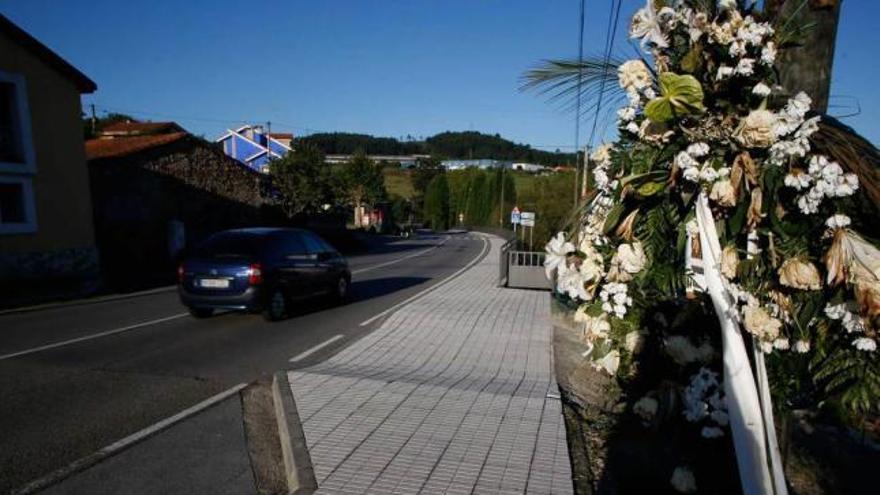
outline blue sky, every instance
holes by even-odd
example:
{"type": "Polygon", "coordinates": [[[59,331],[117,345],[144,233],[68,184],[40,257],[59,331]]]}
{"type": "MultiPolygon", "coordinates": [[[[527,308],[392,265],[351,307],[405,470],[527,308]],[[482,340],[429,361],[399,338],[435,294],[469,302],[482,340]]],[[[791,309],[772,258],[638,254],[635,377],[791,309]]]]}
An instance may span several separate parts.
{"type": "MultiPolygon", "coordinates": [[[[92,102],[102,111],[123,111],[148,120],[175,120],[193,132],[211,138],[242,121],[273,122],[273,130],[302,134],[319,131],[348,131],[390,136],[427,136],[446,130],[477,130],[550,149],[574,144],[573,117],[554,108],[536,94],[519,92],[520,74],[541,59],[576,55],[578,0],[312,0],[241,2],[224,1],[0,0],[0,11],[86,73],[98,84],[98,92],[84,97],[84,108],[92,102]]],[[[880,64],[876,63],[880,1],[848,0],[844,4],[833,77],[832,102],[846,107],[830,109],[832,114],[853,113],[857,100],[862,114],[845,120],[875,143],[880,142],[880,64]]],[[[599,53],[603,47],[610,0],[587,0],[586,52],[599,53]]],[[[624,0],[616,48],[627,53],[626,27],[629,17],[644,1],[624,0]]]]}

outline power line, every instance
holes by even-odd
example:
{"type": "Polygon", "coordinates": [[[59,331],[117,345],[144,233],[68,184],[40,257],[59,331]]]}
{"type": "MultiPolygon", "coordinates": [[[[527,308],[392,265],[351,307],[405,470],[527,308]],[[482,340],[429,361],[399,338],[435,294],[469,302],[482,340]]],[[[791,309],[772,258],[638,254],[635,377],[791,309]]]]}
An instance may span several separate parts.
{"type": "Polygon", "coordinates": [[[604,74],[601,79],[597,102],[588,146],[592,148],[593,146],[603,100],[607,75],[608,66],[610,60],[617,29],[622,2],[619,0],[612,0],[611,8],[609,11],[608,25],[606,31],[606,40],[603,67],[604,74]]]}
{"type": "MultiPolygon", "coordinates": [[[[106,113],[111,112],[165,118],[186,121],[227,124],[247,124],[255,121],[242,119],[226,119],[213,117],[193,116],[138,110],[96,104],[95,106],[106,113]]],[[[324,132],[320,130],[308,127],[300,126],[282,122],[273,121],[274,124],[279,125],[286,128],[303,130],[309,133],[324,132]]]]}
{"type": "Polygon", "coordinates": [[[580,129],[581,103],[581,91],[583,76],[583,45],[585,13],[585,0],[581,0],[580,5],[579,28],[578,61],[578,72],[576,96],[575,127],[575,159],[574,204],[577,205],[579,196],[579,182],[578,177],[580,160],[579,155],[580,143],[579,145],[580,129]]]}

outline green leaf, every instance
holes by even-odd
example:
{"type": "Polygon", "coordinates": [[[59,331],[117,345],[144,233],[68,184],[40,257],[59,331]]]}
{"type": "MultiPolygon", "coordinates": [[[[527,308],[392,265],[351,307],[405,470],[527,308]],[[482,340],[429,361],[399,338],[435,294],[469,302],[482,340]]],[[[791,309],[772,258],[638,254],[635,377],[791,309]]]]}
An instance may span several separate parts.
{"type": "Polygon", "coordinates": [[[637,194],[644,197],[649,197],[654,195],[664,190],[665,188],[665,183],[663,182],[650,181],[645,183],[641,185],[637,188],[637,194]]]}
{"type": "Polygon", "coordinates": [[[616,203],[611,209],[608,213],[605,224],[604,223],[603,233],[607,234],[613,230],[617,226],[624,211],[624,207],[622,203],[616,203]]]}
{"type": "Polygon", "coordinates": [[[694,44],[688,52],[682,59],[680,64],[683,70],[688,73],[694,73],[700,68],[701,62],[702,46],[699,44],[694,44]]]}
{"type": "Polygon", "coordinates": [[[704,94],[699,81],[691,75],[680,75],[667,72],[660,75],[660,84],[661,96],[649,101],[645,108],[645,114],[652,122],[661,123],[668,121],[677,116],[681,116],[705,111],[703,104],[704,94]]]}

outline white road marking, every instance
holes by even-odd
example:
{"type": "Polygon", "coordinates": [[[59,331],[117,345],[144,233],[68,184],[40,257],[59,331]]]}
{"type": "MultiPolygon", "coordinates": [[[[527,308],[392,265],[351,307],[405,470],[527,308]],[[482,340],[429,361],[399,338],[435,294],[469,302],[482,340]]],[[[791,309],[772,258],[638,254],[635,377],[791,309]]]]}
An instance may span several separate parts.
{"type": "Polygon", "coordinates": [[[15,491],[16,494],[28,494],[36,492],[61,481],[100,462],[106,458],[139,442],[230,397],[247,387],[248,383],[240,383],[176,414],[169,417],[102,448],[95,452],[77,460],[68,465],[31,482],[15,491]]]}
{"type": "Polygon", "coordinates": [[[335,342],[344,338],[343,334],[339,334],[289,359],[289,362],[296,362],[302,360],[311,355],[330,345],[335,342]]]}
{"type": "Polygon", "coordinates": [[[427,253],[445,244],[451,237],[446,236],[441,242],[427,249],[398,258],[384,263],[355,270],[351,272],[353,275],[362,273],[398,263],[405,260],[427,253]]]}
{"type": "Polygon", "coordinates": [[[485,238],[481,236],[484,246],[480,253],[470,262],[466,266],[447,277],[438,283],[389,308],[374,316],[360,323],[359,326],[366,326],[380,318],[397,310],[436,289],[437,289],[470,268],[478,262],[483,256],[490,244],[485,238]]]}
{"type": "Polygon", "coordinates": [[[78,343],[129,331],[148,326],[184,317],[189,315],[189,313],[181,313],[170,316],[143,322],[115,329],[62,341],[28,349],[3,355],[0,355],[0,360],[4,360],[30,354],[78,343]]]}

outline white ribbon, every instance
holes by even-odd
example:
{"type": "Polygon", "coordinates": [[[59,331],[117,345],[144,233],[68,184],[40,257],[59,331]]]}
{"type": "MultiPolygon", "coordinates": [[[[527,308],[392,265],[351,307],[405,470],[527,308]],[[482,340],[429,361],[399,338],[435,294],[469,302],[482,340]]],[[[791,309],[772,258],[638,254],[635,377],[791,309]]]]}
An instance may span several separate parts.
{"type": "Polygon", "coordinates": [[[721,248],[714,221],[705,193],[701,193],[696,202],[696,214],[702,254],[702,266],[705,284],[721,326],[723,348],[724,388],[742,487],[746,495],[788,495],[782,469],[772,416],[772,410],[764,365],[763,355],[756,356],[757,378],[753,375],[739,322],[734,315],[736,302],[724,282],[720,272],[721,248]]]}

